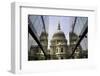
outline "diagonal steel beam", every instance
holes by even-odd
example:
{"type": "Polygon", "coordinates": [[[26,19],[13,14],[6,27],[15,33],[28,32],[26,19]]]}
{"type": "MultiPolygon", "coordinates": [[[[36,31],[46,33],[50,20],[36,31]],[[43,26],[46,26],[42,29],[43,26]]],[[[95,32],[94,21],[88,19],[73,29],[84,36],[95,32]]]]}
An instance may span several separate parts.
{"type": "MultiPolygon", "coordinates": [[[[46,35],[46,27],[43,16],[41,16],[42,21],[43,25],[43,28],[46,35]]],[[[46,38],[47,41],[47,35],[45,36],[46,38]]]]}
{"type": "Polygon", "coordinates": [[[72,53],[68,58],[71,58],[75,52],[75,51],[80,43],[86,35],[88,31],[88,25],[82,34],[75,47],[72,53]]]}
{"type": "MultiPolygon", "coordinates": [[[[88,20],[87,20],[82,29],[79,36],[80,38],[83,32],[86,28],[88,25],[88,20]]],[[[87,35],[85,35],[85,38],[87,38],[87,35]]]]}
{"type": "Polygon", "coordinates": [[[41,18],[43,25],[44,32],[46,32],[45,24],[43,16],[41,16],[41,18]]]}
{"type": "Polygon", "coordinates": [[[76,16],[72,27],[72,34],[74,31],[75,26],[77,19],[77,18],[76,16]]]}

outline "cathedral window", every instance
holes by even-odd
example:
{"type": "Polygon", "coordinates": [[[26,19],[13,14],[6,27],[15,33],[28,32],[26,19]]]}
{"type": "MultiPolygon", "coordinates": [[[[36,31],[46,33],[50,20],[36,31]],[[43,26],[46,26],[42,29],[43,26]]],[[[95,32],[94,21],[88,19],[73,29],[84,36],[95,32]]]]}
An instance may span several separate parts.
{"type": "Polygon", "coordinates": [[[61,48],[61,52],[63,52],[63,48],[61,48]]]}
{"type": "Polygon", "coordinates": [[[60,58],[63,59],[63,57],[60,58]]]}
{"type": "Polygon", "coordinates": [[[60,41],[61,40],[57,40],[57,45],[60,41]]]}

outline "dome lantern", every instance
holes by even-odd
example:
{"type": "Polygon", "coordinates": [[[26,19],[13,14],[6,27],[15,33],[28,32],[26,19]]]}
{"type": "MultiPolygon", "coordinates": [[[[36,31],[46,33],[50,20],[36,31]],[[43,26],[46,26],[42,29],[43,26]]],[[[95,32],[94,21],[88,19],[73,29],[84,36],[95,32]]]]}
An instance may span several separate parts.
{"type": "Polygon", "coordinates": [[[58,30],[61,30],[60,23],[58,23],[58,30]]]}

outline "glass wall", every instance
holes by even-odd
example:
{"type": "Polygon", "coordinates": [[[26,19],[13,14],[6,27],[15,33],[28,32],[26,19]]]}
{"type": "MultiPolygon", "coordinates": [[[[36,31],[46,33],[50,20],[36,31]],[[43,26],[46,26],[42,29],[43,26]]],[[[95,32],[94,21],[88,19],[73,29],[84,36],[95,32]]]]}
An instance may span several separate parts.
{"type": "MultiPolygon", "coordinates": [[[[41,38],[41,34],[46,33],[44,34],[48,33],[48,25],[49,21],[48,23],[49,19],[48,16],[33,15],[28,15],[28,45],[29,55],[28,53],[29,57],[29,60],[34,59],[32,60],[39,59],[38,57],[31,57],[36,55],[33,55],[37,53],[35,52],[36,50],[38,55],[41,51],[42,54],[41,54],[43,57],[44,59],[44,53],[43,55],[44,50],[43,52],[44,49],[42,44],[44,44],[40,41],[43,41],[39,38],[41,38]],[[34,53],[31,53],[32,52],[34,53]]],[[[44,35],[44,37],[47,37],[47,35],[44,35]]]]}
{"type": "Polygon", "coordinates": [[[77,17],[71,16],[54,16],[34,15],[28,15],[28,60],[46,60],[63,59],[73,59],[88,58],[88,17],[81,17],[75,16],[77,17]]]}
{"type": "MultiPolygon", "coordinates": [[[[81,50],[80,51],[81,53],[80,54],[82,54],[80,55],[83,58],[84,57],[84,58],[87,58],[88,57],[88,17],[75,17],[75,18],[73,22],[74,25],[72,25],[72,32],[78,37],[76,41],[76,45],[78,42],[81,39],[81,40],[77,48],[76,48],[76,51],[78,50],[78,47],[80,47],[81,50]],[[82,38],[82,36],[86,29],[87,28],[87,32],[84,37],[82,38]],[[82,38],[82,39],[81,38],[82,38]]],[[[77,46],[75,45],[74,47],[75,48],[75,46],[77,46]]],[[[72,41],[72,40],[71,40],[72,41]]]]}

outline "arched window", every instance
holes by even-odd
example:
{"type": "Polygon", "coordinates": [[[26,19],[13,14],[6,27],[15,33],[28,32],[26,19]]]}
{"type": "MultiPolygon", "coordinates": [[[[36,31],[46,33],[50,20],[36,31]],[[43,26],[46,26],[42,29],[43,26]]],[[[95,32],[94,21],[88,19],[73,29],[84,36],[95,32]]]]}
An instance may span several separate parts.
{"type": "Polygon", "coordinates": [[[63,52],[63,48],[61,48],[61,52],[63,52]]]}
{"type": "Polygon", "coordinates": [[[60,58],[63,59],[63,57],[60,58]]]}

